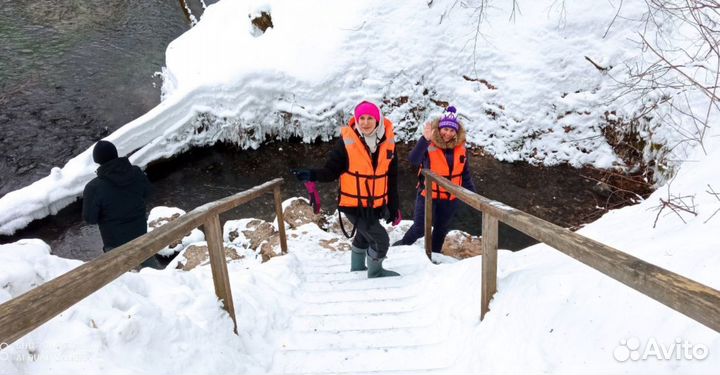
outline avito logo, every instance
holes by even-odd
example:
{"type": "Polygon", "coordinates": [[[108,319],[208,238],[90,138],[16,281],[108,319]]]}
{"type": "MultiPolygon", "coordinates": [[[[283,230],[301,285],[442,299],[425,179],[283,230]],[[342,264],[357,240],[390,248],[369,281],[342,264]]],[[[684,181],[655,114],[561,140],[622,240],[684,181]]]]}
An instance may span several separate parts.
{"type": "Polygon", "coordinates": [[[668,344],[659,343],[655,338],[649,338],[644,346],[637,337],[632,337],[627,340],[623,339],[613,353],[613,357],[619,362],[645,360],[652,358],[659,360],[703,360],[708,357],[709,353],[708,347],[703,344],[693,344],[688,341],[677,338],[672,343],[668,344]]]}

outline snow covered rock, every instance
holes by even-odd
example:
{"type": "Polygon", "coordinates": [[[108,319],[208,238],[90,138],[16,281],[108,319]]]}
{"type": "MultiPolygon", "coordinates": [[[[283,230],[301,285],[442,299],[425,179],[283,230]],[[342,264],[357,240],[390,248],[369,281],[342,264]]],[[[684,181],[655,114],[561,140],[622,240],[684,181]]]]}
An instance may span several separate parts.
{"type": "MultiPolygon", "coordinates": [[[[148,232],[149,232],[178,218],[186,213],[184,210],[175,207],[157,206],[152,209],[148,218],[148,232]]],[[[158,252],[158,254],[167,257],[174,255],[176,253],[180,253],[189,244],[206,240],[203,232],[196,228],[194,229],[184,237],[177,240],[158,252]]]]}
{"type": "Polygon", "coordinates": [[[272,224],[259,219],[241,219],[226,222],[223,230],[225,243],[232,243],[252,251],[260,258],[263,263],[274,257],[281,254],[279,235],[272,224]]]}
{"type": "Polygon", "coordinates": [[[295,197],[296,198],[291,198],[283,202],[283,214],[285,222],[289,224],[292,229],[310,223],[314,223],[323,229],[327,224],[327,218],[322,213],[318,214],[315,214],[307,199],[295,197]]]}
{"type": "Polygon", "coordinates": [[[444,255],[453,257],[459,259],[463,259],[483,254],[482,253],[482,241],[481,237],[471,235],[465,232],[457,230],[451,230],[448,234],[443,245],[442,251],[444,255]]]}
{"type": "MultiPolygon", "coordinates": [[[[177,269],[181,269],[187,271],[191,270],[198,266],[209,264],[209,252],[207,244],[202,242],[189,245],[181,255],[176,267],[177,269]]],[[[245,256],[238,253],[237,249],[233,246],[226,245],[224,248],[226,262],[230,262],[243,259],[245,256]]]]}

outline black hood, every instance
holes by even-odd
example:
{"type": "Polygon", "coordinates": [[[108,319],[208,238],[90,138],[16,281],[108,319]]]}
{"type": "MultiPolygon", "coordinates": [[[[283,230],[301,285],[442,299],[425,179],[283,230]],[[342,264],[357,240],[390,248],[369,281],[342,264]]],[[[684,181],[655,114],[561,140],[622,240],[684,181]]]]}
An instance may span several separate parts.
{"type": "Polygon", "coordinates": [[[102,165],[97,170],[97,175],[101,178],[108,181],[117,186],[126,186],[131,184],[142,177],[142,171],[138,168],[131,165],[127,157],[121,157],[109,161],[102,165]]]}

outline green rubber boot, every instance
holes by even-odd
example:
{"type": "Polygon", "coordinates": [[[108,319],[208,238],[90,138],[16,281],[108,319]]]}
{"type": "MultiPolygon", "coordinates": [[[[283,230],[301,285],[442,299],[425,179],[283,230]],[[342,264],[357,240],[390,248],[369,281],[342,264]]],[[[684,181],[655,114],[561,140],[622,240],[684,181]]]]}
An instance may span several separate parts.
{"type": "Polygon", "coordinates": [[[352,246],[351,253],[352,251],[351,258],[351,271],[363,271],[368,269],[365,264],[365,260],[366,254],[367,249],[362,249],[352,246]]]}
{"type": "Polygon", "coordinates": [[[383,269],[382,264],[385,258],[374,259],[368,255],[367,257],[368,273],[368,278],[389,277],[396,276],[400,276],[400,274],[394,271],[383,269]]]}

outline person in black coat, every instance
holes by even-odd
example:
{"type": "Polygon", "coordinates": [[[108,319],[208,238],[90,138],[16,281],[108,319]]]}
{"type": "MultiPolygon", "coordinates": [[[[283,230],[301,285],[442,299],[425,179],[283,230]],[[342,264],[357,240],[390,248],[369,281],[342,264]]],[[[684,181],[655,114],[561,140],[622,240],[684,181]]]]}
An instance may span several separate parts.
{"type": "MultiPolygon", "coordinates": [[[[107,252],[147,233],[146,200],[151,191],[151,185],[144,172],[138,167],[131,164],[127,157],[118,157],[117,148],[110,142],[102,140],[97,142],[93,150],[93,160],[101,166],[96,170],[97,176],[85,186],[83,194],[83,219],[89,224],[98,224],[103,242],[103,251],[107,252]]],[[[143,262],[142,267],[160,268],[154,256],[143,262]]]]}

